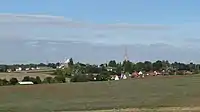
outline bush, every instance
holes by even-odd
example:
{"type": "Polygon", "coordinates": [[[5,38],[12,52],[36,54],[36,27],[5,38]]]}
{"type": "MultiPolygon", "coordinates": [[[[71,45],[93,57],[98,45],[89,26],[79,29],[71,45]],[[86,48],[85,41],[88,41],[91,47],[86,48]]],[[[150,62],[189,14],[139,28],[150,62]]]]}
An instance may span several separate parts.
{"type": "Polygon", "coordinates": [[[103,81],[103,79],[102,75],[97,75],[96,80],[97,81],[103,81]]]}
{"type": "Polygon", "coordinates": [[[44,83],[55,83],[55,80],[51,77],[46,77],[43,82],[44,83]]]}
{"type": "Polygon", "coordinates": [[[33,82],[34,84],[38,84],[36,78],[32,77],[30,77],[29,81],[33,82]]]}
{"type": "Polygon", "coordinates": [[[30,77],[29,76],[25,76],[22,81],[30,81],[30,77]]]}
{"type": "Polygon", "coordinates": [[[89,81],[87,76],[85,75],[76,75],[72,76],[72,78],[70,80],[70,82],[85,82],[89,81]]]}
{"type": "Polygon", "coordinates": [[[35,77],[37,78],[26,76],[25,76],[22,81],[30,81],[34,83],[35,84],[41,84],[42,82],[39,76],[35,77]]]}
{"type": "Polygon", "coordinates": [[[54,80],[58,83],[65,83],[66,81],[64,76],[57,76],[53,78],[55,79],[54,80]]]}
{"type": "Polygon", "coordinates": [[[8,81],[5,79],[1,80],[3,79],[0,79],[0,86],[2,86],[9,85],[9,81],[8,81]]]}
{"type": "Polygon", "coordinates": [[[10,82],[11,85],[16,85],[18,82],[17,78],[11,78],[9,82],[10,82]]]}
{"type": "Polygon", "coordinates": [[[41,84],[42,82],[39,76],[36,76],[36,80],[37,84],[41,84]]]}
{"type": "Polygon", "coordinates": [[[91,74],[90,74],[87,76],[89,81],[97,81],[93,79],[96,77],[95,76],[91,74]]]}

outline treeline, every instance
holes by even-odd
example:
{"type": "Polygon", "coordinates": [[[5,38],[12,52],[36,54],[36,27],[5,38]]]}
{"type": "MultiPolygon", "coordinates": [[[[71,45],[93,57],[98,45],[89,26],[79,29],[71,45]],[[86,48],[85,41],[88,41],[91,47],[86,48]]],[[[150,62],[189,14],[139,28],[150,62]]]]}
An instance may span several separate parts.
{"type": "Polygon", "coordinates": [[[151,73],[155,71],[160,72],[164,75],[182,75],[193,74],[197,74],[199,73],[200,65],[198,64],[190,63],[186,64],[177,62],[169,63],[169,61],[165,60],[160,60],[153,62],[147,61],[134,63],[129,61],[125,61],[117,63],[115,60],[112,60],[107,63],[102,64],[98,65],[93,65],[81,63],[79,62],[74,64],[72,63],[71,62],[70,66],[64,69],[58,69],[52,74],[58,76],[60,75],[71,79],[71,82],[79,82],[90,81],[94,81],[94,78],[96,79],[95,81],[99,81],[108,80],[110,79],[112,75],[116,75],[120,76],[122,74],[132,74],[133,72],[137,72],[141,71],[144,73],[151,73]]]}
{"type": "Polygon", "coordinates": [[[0,65],[0,72],[7,72],[8,69],[12,69],[10,70],[14,71],[19,67],[21,67],[23,71],[24,70],[27,68],[31,68],[42,67],[47,67],[54,68],[55,69],[58,65],[59,67],[60,63],[49,63],[47,64],[41,63],[39,64],[19,64],[7,65],[3,65],[5,64],[0,65]]]}
{"type": "MultiPolygon", "coordinates": [[[[47,77],[43,79],[45,80],[42,81],[39,76],[35,77],[25,76],[22,81],[23,82],[30,81],[34,83],[35,84],[44,84],[42,83],[46,84],[49,83],[47,84],[54,83],[65,83],[66,81],[65,77],[59,76],[55,76],[54,78],[52,77],[47,77]]],[[[0,86],[17,85],[18,85],[18,81],[19,82],[17,78],[11,78],[10,80],[2,79],[0,79],[0,86]]]]}
{"type": "MultiPolygon", "coordinates": [[[[76,82],[97,81],[103,81],[110,80],[113,75],[116,75],[120,76],[122,74],[130,75],[134,72],[138,72],[141,71],[144,73],[150,73],[150,74],[155,71],[158,72],[162,73],[164,75],[181,75],[192,74],[196,74],[200,73],[200,64],[189,63],[185,64],[185,63],[176,62],[170,63],[169,61],[165,60],[158,60],[154,62],[147,61],[134,63],[134,62],[129,61],[117,62],[114,60],[112,60],[107,63],[96,65],[87,64],[78,62],[76,63],[73,62],[73,59],[70,59],[70,61],[68,64],[68,66],[62,69],[56,69],[52,75],[56,76],[55,77],[55,78],[48,77],[43,81],[40,82],[45,83],[51,83],[64,82],[65,78],[69,78],[71,82],[76,82]],[[63,79],[62,81],[60,80],[63,79]]],[[[46,64],[40,63],[42,64],[35,64],[37,65],[32,64],[24,65],[11,65],[14,66],[36,66],[40,67],[41,66],[45,66],[55,68],[61,64],[59,63],[52,63],[46,64]]],[[[35,81],[31,79],[31,81],[35,82],[35,81]]],[[[8,65],[3,66],[6,67],[4,66],[9,67],[8,65]]]]}

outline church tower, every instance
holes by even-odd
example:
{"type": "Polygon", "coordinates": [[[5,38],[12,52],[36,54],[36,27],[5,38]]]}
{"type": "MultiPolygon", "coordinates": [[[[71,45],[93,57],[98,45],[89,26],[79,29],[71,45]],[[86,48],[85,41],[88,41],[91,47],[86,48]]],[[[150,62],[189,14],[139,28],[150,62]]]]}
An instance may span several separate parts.
{"type": "Polygon", "coordinates": [[[125,45],[125,50],[124,54],[125,52],[124,57],[124,61],[128,61],[128,57],[127,48],[125,45]]]}

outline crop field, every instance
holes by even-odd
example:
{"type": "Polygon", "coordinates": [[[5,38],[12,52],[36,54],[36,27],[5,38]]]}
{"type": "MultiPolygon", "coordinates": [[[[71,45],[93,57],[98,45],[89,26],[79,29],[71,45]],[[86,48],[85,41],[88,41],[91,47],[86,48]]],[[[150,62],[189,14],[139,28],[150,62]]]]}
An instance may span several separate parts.
{"type": "Polygon", "coordinates": [[[121,112],[134,112],[136,111],[155,112],[155,108],[163,112],[170,112],[172,111],[177,112],[200,111],[200,78],[199,74],[194,76],[175,76],[149,77],[142,79],[137,79],[125,80],[106,82],[96,82],[76,83],[54,84],[29,85],[5,86],[0,87],[0,111],[3,112],[55,112],[78,111],[82,111],[90,110],[93,112],[115,112],[114,108],[115,109],[122,109],[121,112]]]}

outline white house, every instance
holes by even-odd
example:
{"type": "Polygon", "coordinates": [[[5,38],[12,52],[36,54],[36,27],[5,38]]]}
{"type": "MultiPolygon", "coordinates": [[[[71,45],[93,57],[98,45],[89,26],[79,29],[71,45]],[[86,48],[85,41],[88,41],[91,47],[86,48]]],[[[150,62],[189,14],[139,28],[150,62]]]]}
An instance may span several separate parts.
{"type": "Polygon", "coordinates": [[[127,76],[124,74],[122,78],[123,79],[127,79],[127,76]]]}
{"type": "Polygon", "coordinates": [[[7,69],[7,73],[8,71],[9,73],[13,71],[11,69],[7,69]]]}
{"type": "Polygon", "coordinates": [[[27,71],[28,71],[31,69],[29,68],[24,69],[27,71]]]}
{"type": "Polygon", "coordinates": [[[70,62],[70,59],[68,59],[63,62],[65,63],[61,63],[61,65],[56,68],[58,68],[63,69],[68,67],[68,63],[70,62]]]}
{"type": "Polygon", "coordinates": [[[141,70],[138,74],[141,75],[143,74],[141,70]]]}
{"type": "Polygon", "coordinates": [[[17,71],[22,71],[22,68],[20,67],[15,70],[17,71]]]}
{"type": "Polygon", "coordinates": [[[119,80],[119,79],[118,75],[116,75],[114,80],[119,80]]]}

